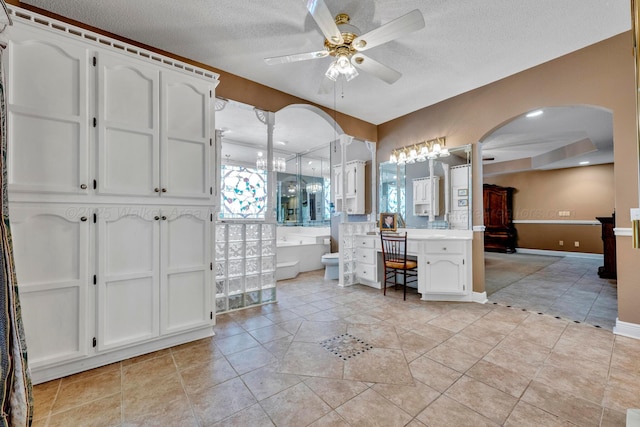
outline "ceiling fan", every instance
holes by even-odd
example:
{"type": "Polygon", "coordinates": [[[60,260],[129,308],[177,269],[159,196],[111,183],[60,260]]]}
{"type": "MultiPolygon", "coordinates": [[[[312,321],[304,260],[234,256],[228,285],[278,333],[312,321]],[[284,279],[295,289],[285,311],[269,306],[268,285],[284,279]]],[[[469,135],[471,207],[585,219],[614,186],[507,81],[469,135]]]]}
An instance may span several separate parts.
{"type": "Polygon", "coordinates": [[[265,62],[270,65],[295,62],[331,56],[335,58],[325,73],[326,77],[335,81],[342,75],[348,82],[359,74],[356,68],[373,75],[391,85],[401,77],[401,73],[389,67],[362,54],[361,52],[399,38],[411,32],[424,28],[425,22],[421,12],[417,9],[360,36],[360,30],[354,26],[349,24],[350,18],[347,14],[341,13],[334,18],[323,0],[306,0],[308,10],[325,37],[324,48],[318,51],[266,58],[265,62]]]}

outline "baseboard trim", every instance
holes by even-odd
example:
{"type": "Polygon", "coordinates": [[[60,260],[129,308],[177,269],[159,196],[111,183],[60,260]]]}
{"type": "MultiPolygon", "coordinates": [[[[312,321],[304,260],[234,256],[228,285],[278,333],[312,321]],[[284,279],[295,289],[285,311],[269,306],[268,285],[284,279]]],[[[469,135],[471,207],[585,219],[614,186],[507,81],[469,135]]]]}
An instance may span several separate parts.
{"type": "Polygon", "coordinates": [[[640,339],[640,324],[625,322],[621,321],[616,317],[616,324],[613,329],[614,334],[628,337],[636,339],[640,339]]]}
{"type": "Polygon", "coordinates": [[[517,248],[516,251],[517,253],[538,255],[553,256],[564,257],[583,258],[590,259],[603,260],[604,258],[603,254],[583,253],[579,252],[559,251],[537,249],[517,248]]]}
{"type": "Polygon", "coordinates": [[[488,302],[488,298],[486,292],[486,291],[482,292],[473,292],[472,295],[472,301],[475,302],[479,303],[484,304],[488,302]]]}

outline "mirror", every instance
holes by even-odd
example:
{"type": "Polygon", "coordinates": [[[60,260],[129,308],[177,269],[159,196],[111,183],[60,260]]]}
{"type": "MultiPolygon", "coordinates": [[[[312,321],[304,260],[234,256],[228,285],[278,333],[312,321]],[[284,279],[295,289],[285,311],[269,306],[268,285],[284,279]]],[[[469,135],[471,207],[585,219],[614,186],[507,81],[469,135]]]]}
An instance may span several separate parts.
{"type": "Polygon", "coordinates": [[[420,162],[402,164],[387,162],[379,164],[379,211],[398,213],[400,226],[404,221],[406,228],[471,229],[471,144],[449,149],[450,155],[420,162]]]}

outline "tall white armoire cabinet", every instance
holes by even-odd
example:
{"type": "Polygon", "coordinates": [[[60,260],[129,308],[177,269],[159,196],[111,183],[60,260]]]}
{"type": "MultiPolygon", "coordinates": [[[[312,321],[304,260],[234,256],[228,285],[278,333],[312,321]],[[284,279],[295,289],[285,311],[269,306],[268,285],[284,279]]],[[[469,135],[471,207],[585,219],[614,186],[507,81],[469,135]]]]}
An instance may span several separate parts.
{"type": "Polygon", "coordinates": [[[214,99],[219,75],[23,10],[15,17],[4,59],[7,89],[8,177],[11,222],[20,295],[32,376],[37,383],[211,335],[215,319],[213,280],[214,145],[214,99]]]}

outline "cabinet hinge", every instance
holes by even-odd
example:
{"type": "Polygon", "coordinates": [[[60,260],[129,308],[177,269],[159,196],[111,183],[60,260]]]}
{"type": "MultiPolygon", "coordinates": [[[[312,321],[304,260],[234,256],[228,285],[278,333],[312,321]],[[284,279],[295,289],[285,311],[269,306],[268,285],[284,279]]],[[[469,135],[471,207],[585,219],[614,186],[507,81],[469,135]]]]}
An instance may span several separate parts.
{"type": "Polygon", "coordinates": [[[463,266],[465,263],[465,259],[463,259],[462,262],[463,266]]]}
{"type": "Polygon", "coordinates": [[[92,59],[92,63],[94,67],[97,65],[97,58],[95,55],[92,59]]]}
{"type": "Polygon", "coordinates": [[[97,276],[95,275],[93,275],[93,285],[96,285],[97,283],[97,276]]]}
{"type": "Polygon", "coordinates": [[[214,188],[210,187],[210,195],[214,194],[213,193],[213,189],[214,188]]]}
{"type": "Polygon", "coordinates": [[[95,116],[93,119],[93,126],[94,128],[97,127],[97,119],[95,116]]]}
{"type": "Polygon", "coordinates": [[[210,269],[212,272],[213,268],[213,264],[211,261],[210,265],[210,269]]]}
{"type": "Polygon", "coordinates": [[[212,321],[213,317],[213,312],[210,312],[210,318],[212,321]]]}
{"type": "Polygon", "coordinates": [[[92,342],[92,346],[95,348],[97,345],[97,341],[96,337],[93,337],[92,342]]]}
{"type": "Polygon", "coordinates": [[[97,215],[95,212],[93,215],[93,222],[96,223],[97,223],[97,215]]]}
{"type": "Polygon", "coordinates": [[[213,215],[211,212],[210,217],[210,222],[213,222],[213,215]]]}
{"type": "Polygon", "coordinates": [[[212,95],[212,90],[210,90],[210,98],[214,97],[212,95]]]}
{"type": "Polygon", "coordinates": [[[93,182],[93,188],[94,190],[97,189],[97,180],[94,179],[93,182]]]}
{"type": "Polygon", "coordinates": [[[212,138],[210,138],[210,146],[212,146],[212,138]]]}

